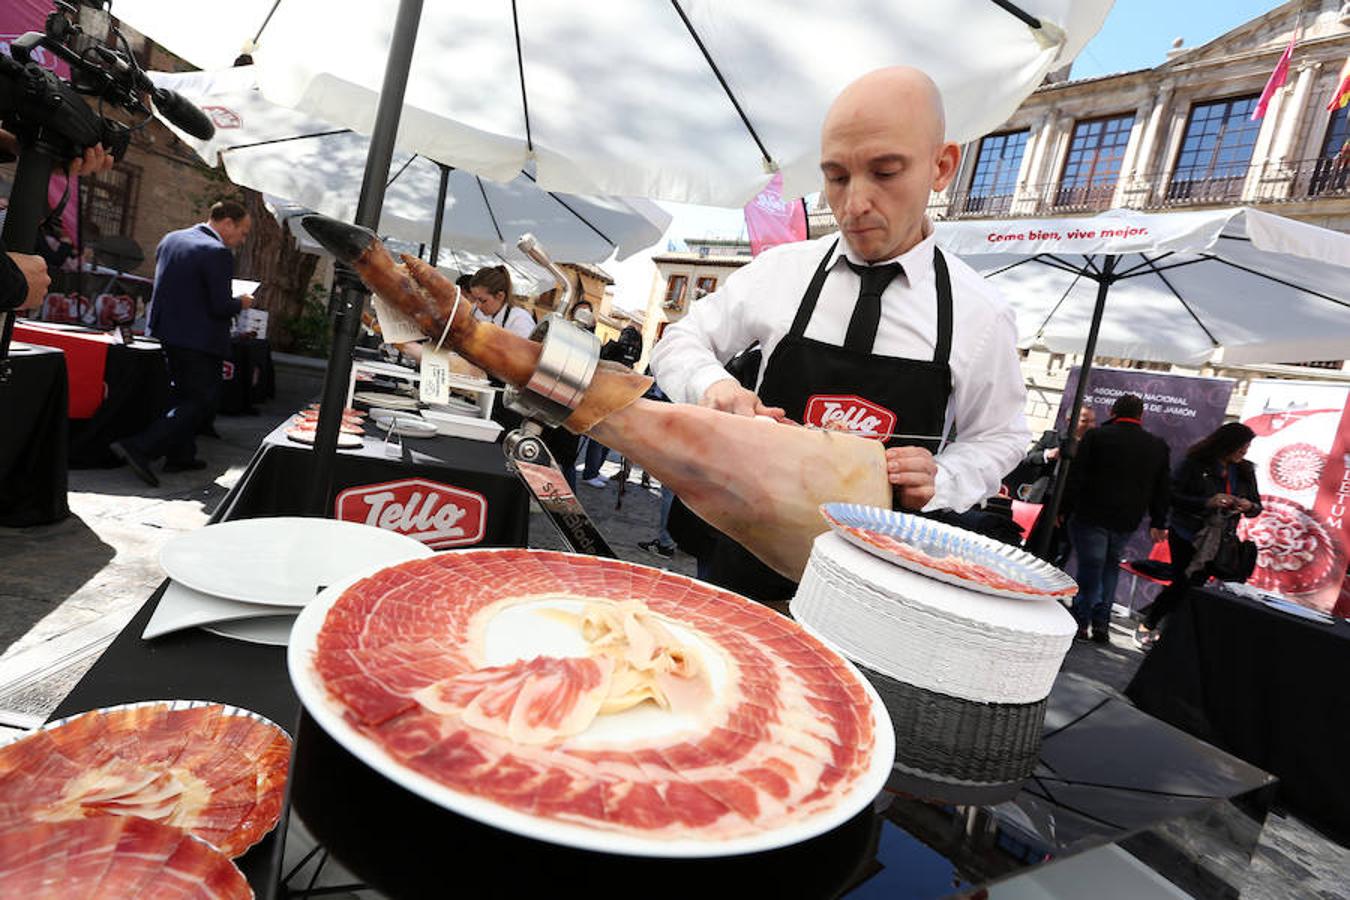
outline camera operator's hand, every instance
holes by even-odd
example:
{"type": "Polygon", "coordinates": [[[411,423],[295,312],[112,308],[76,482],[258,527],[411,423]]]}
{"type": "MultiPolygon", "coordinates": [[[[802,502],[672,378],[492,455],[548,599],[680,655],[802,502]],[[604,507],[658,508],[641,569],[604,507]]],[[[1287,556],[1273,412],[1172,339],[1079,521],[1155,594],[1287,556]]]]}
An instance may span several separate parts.
{"type": "Polygon", "coordinates": [[[45,260],[36,255],[8,252],[8,256],[15,264],[27,282],[27,292],[24,300],[16,309],[35,308],[41,304],[50,286],[50,278],[45,260]]]}
{"type": "Polygon", "coordinates": [[[68,165],[68,174],[72,177],[80,175],[93,175],[110,170],[115,162],[114,157],[105,151],[101,143],[85,150],[83,156],[71,160],[68,165]]]}

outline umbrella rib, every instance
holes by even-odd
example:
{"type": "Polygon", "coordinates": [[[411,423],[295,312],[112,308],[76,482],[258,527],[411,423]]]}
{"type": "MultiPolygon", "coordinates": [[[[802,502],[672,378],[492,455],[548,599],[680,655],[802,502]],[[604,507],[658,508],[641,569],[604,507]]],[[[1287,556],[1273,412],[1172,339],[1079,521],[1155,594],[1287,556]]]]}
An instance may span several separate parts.
{"type": "Polygon", "coordinates": [[[709,66],[744,125],[760,151],[767,167],[772,171],[776,169],[776,165],[733,93],[717,65],[680,4],[678,0],[671,0],[672,5],[709,66]]]}
{"type": "Polygon", "coordinates": [[[998,275],[1030,262],[1040,261],[1040,255],[1036,255],[1023,258],[1007,265],[1002,268],[992,271],[984,277],[989,278],[998,275]]]}
{"type": "Polygon", "coordinates": [[[1044,330],[1063,303],[1074,288],[1077,282],[1083,275],[1081,269],[1073,272],[1075,276],[1073,280],[1048,313],[1036,331],[1037,336],[1042,334],[1044,330]]]}
{"type": "Polygon", "coordinates": [[[281,0],[274,0],[274,2],[253,38],[252,43],[256,46],[261,37],[263,32],[270,22],[270,21],[280,4],[281,0]]]}
{"type": "Polygon", "coordinates": [[[1084,274],[1084,269],[1073,265],[1052,255],[1046,254],[1041,254],[1034,258],[1048,267],[1055,268],[1068,273],[1080,276],[1084,274]]]}
{"type": "MultiPolygon", "coordinates": [[[[1154,267],[1156,275],[1188,313],[1210,341],[1213,347],[1219,347],[1220,343],[1202,321],[1190,305],[1180,294],[1163,273],[1161,269],[1154,267]]],[[[1151,266],[1153,261],[1141,252],[1140,257],[1151,266]]]]}
{"type": "Polygon", "coordinates": [[[1040,20],[1026,12],[1009,0],[992,0],[993,3],[1006,11],[1030,27],[1038,30],[1042,28],[1042,24],[1040,20]]]}
{"type": "MultiPolygon", "coordinates": [[[[557,194],[551,191],[546,191],[547,194],[576,218],[590,229],[611,247],[617,247],[617,244],[594,224],[578,212],[557,194]]],[[[533,183],[538,182],[529,172],[522,170],[521,173],[533,183]]]]}
{"type": "Polygon", "coordinates": [[[523,68],[523,56],[516,0],[512,0],[512,6],[513,26],[522,104],[527,146],[527,150],[532,153],[534,151],[528,106],[528,102],[525,79],[523,68]]]}
{"type": "Polygon", "coordinates": [[[487,196],[481,177],[475,175],[475,180],[479,188],[486,209],[498,238],[499,243],[504,243],[505,239],[502,233],[491,204],[487,196]]]}
{"type": "Polygon", "coordinates": [[[1350,308],[1350,302],[1345,301],[1306,287],[1278,278],[1229,260],[1210,254],[1205,254],[1203,258],[1227,265],[1245,272],[1261,277],[1278,284],[1328,301],[1343,307],[1350,308]]]}
{"type": "Polygon", "coordinates": [[[1175,254],[1175,251],[1168,251],[1151,261],[1147,259],[1141,251],[1139,255],[1145,260],[1133,267],[1119,271],[1115,274],[1118,280],[1123,278],[1130,277],[1147,269],[1155,268],[1154,264],[1163,260],[1175,254]]]}
{"type": "Polygon", "coordinates": [[[386,189],[388,189],[406,170],[415,159],[418,158],[418,154],[413,154],[386,183],[386,189]]]}
{"type": "Polygon", "coordinates": [[[246,149],[282,143],[351,133],[350,129],[344,128],[271,139],[221,148],[218,152],[222,154],[235,150],[246,149]]]}

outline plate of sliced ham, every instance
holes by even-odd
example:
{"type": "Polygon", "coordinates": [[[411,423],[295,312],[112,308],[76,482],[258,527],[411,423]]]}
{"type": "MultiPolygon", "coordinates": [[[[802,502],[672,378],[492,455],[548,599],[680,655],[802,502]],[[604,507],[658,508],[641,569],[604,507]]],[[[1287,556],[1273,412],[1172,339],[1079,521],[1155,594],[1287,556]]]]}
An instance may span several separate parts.
{"type": "Polygon", "coordinates": [[[942,522],[904,512],[857,504],[831,503],[820,506],[822,517],[839,536],[873,555],[932,578],[972,590],[1013,599],[1034,599],[1048,597],[1071,597],[1077,593],[1077,584],[1068,574],[1018,547],[942,522]]]}
{"type": "Polygon", "coordinates": [[[46,900],[52,898],[194,897],[203,900],[252,900],[254,894],[238,867],[225,855],[181,829],[140,818],[104,816],[55,822],[29,821],[0,830],[0,880],[7,896],[46,900]]]}
{"type": "Polygon", "coordinates": [[[30,820],[61,821],[108,815],[136,817],[183,829],[230,857],[237,857],[268,833],[280,818],[292,741],[278,726],[254,712],[210,701],[152,701],[105,708],[55,721],[0,748],[0,828],[12,827],[30,820]]]}
{"type": "Polygon", "coordinates": [[[287,655],[293,683],[314,720],[359,760],[405,789],[464,816],[527,837],[595,851],[657,857],[713,857],[757,852],[801,842],[845,823],[875,799],[893,766],[894,738],[885,706],[853,666],[792,621],[744,598],[680,575],[625,562],[549,551],[502,549],[450,552],[377,570],[326,590],[298,616],[287,655]]]}

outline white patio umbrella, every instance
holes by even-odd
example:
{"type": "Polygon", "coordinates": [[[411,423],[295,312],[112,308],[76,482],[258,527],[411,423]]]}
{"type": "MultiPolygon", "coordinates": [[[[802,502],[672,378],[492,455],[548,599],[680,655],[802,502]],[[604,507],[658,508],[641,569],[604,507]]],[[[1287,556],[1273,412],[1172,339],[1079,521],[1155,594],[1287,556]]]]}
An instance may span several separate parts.
{"type": "MultiPolygon", "coordinates": [[[[162,120],[211,167],[222,161],[232,181],[338,219],[353,219],[369,148],[370,138],[269,101],[257,89],[253,66],[189,73],[148,73],[157,86],[174,90],[209,114],[217,129],[209,141],[198,140],[162,120]]],[[[650,200],[609,197],[583,197],[546,191],[536,184],[526,168],[507,183],[492,182],[462,170],[450,170],[441,217],[441,241],[456,249],[484,256],[500,255],[516,262],[526,259],[514,245],[523,233],[533,233],[557,259],[579,262],[600,262],[615,254],[620,260],[658,241],[672,217],[650,200]]],[[[437,201],[443,166],[421,155],[395,152],[388,174],[379,232],[416,244],[434,244],[437,201]]]]}
{"type": "MultiPolygon", "coordinates": [[[[829,102],[851,79],[880,66],[905,62],[929,71],[945,95],[950,138],[969,140],[1001,123],[1055,66],[1067,65],[1101,26],[1112,0],[842,0],[828,5],[777,0],[572,3],[559,0],[499,0],[468,4],[411,0],[233,0],[229,4],[181,0],[119,0],[110,11],[148,36],[202,68],[223,68],[241,48],[255,54],[262,91],[269,99],[372,137],[356,215],[357,224],[377,228],[393,149],[418,154],[498,180],[512,178],[533,160],[540,183],[554,191],[632,196],[740,206],[761,191],[775,170],[783,171],[785,195],[800,196],[815,188],[817,129],[829,102]]],[[[335,336],[315,444],[316,463],[310,501],[315,513],[327,510],[340,407],[358,324],[359,289],[353,283],[335,307],[335,336]]]]}
{"type": "MultiPolygon", "coordinates": [[[[1083,364],[1068,422],[1077,421],[1094,355],[1201,365],[1221,353],[1225,362],[1248,363],[1350,358],[1350,235],[1247,208],[1151,214],[1119,209],[1088,218],[989,220],[938,223],[937,241],[998,285],[1015,309],[1022,345],[1041,344],[1055,351],[1082,354],[1083,364]]],[[[1077,440],[1071,434],[1050,506],[1049,515],[1057,513],[1077,440]]]]}
{"type": "MultiPolygon", "coordinates": [[[[837,0],[829,3],[794,0],[689,0],[580,3],[557,0],[487,0],[471,3],[437,1],[421,3],[396,146],[503,182],[535,161],[540,184],[570,193],[639,196],[738,208],[751,199],[781,166],[786,197],[818,190],[818,129],[827,105],[846,83],[872,69],[901,62],[929,71],[945,94],[949,136],[963,142],[1000,126],[1051,69],[1067,64],[1100,28],[1112,0],[837,0]]],[[[111,13],[202,69],[226,68],[245,47],[252,50],[262,91],[270,100],[371,135],[396,21],[397,0],[114,0],[111,13]]]]}

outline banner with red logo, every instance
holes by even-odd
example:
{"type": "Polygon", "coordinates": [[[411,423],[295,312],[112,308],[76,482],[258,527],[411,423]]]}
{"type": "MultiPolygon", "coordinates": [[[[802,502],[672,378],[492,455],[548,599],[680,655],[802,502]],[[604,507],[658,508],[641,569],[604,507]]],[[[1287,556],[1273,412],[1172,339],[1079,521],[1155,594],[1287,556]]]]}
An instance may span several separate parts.
{"type": "Polygon", "coordinates": [[[1254,464],[1263,507],[1261,516],[1241,522],[1240,534],[1258,545],[1257,567],[1249,583],[1310,607],[1350,616],[1350,594],[1344,582],[1350,553],[1350,461],[1346,460],[1350,450],[1350,387],[1326,383],[1268,380],[1251,383],[1241,420],[1257,433],[1246,458],[1254,464]]]}
{"type": "Polygon", "coordinates": [[[766,249],[781,244],[805,240],[807,236],[807,225],[805,209],[802,201],[786,201],[782,195],[782,173],[776,173],[765,188],[743,209],[751,246],[752,257],[766,249]]]}
{"type": "MultiPolygon", "coordinates": [[[[8,0],[0,6],[0,52],[10,56],[10,44],[16,38],[30,31],[43,32],[46,16],[54,9],[50,0],[8,0]]],[[[68,238],[74,243],[78,243],[79,212],[78,193],[78,178],[70,183],[69,198],[60,220],[68,238]]],[[[44,48],[39,48],[32,53],[32,58],[40,65],[53,71],[62,78],[70,78],[69,66],[44,48]]],[[[66,187],[66,175],[60,170],[53,172],[48,190],[48,205],[53,209],[60,202],[66,187]]],[[[8,248],[17,252],[32,252],[32,248],[8,248]]]]}
{"type": "Polygon", "coordinates": [[[807,400],[802,423],[830,430],[844,431],[866,437],[885,440],[896,431],[897,417],[892,411],[856,395],[813,395],[807,400]]]}
{"type": "Polygon", "coordinates": [[[335,517],[341,520],[363,523],[413,537],[435,550],[472,545],[484,540],[488,505],[482,494],[422,478],[411,478],[349,488],[340,492],[335,501],[335,517]]]}

